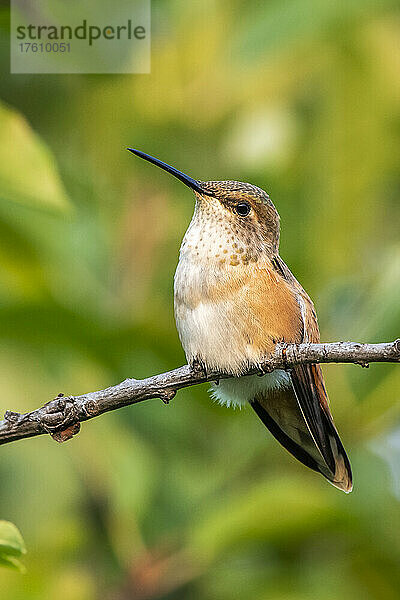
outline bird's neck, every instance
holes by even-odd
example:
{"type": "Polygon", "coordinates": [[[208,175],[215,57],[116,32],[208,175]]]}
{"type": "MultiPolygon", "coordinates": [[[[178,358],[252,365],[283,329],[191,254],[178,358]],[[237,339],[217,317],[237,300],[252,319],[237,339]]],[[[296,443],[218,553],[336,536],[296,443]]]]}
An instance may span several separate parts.
{"type": "Polygon", "coordinates": [[[214,203],[210,201],[205,205],[196,204],[193,217],[182,242],[180,253],[180,260],[186,259],[194,263],[201,263],[220,268],[233,267],[255,263],[261,258],[271,253],[270,244],[253,230],[247,230],[245,225],[238,225],[237,221],[231,221],[226,218],[226,212],[217,201],[214,203]]]}

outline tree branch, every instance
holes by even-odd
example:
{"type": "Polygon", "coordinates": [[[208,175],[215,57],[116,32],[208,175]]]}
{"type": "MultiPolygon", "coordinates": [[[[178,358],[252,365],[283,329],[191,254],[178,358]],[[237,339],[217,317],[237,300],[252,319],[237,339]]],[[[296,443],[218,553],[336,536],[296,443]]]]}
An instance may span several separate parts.
{"type": "MultiPolygon", "coordinates": [[[[40,408],[25,414],[7,411],[4,416],[4,420],[0,422],[0,445],[17,440],[48,433],[57,441],[62,442],[70,438],[79,431],[80,423],[106,412],[153,398],[161,398],[166,404],[173,398],[179,389],[206,382],[230,377],[230,375],[216,372],[206,373],[200,368],[193,368],[186,365],[170,371],[141,380],[127,379],[119,384],[106,389],[77,396],[65,396],[61,394],[40,408]]],[[[276,369],[288,369],[299,364],[322,363],[352,363],[367,367],[369,362],[400,362],[400,339],[393,342],[376,344],[366,344],[350,342],[342,342],[311,344],[278,344],[274,354],[266,359],[261,366],[262,372],[270,372],[276,369]]],[[[245,375],[260,374],[260,368],[251,368],[245,375]]]]}

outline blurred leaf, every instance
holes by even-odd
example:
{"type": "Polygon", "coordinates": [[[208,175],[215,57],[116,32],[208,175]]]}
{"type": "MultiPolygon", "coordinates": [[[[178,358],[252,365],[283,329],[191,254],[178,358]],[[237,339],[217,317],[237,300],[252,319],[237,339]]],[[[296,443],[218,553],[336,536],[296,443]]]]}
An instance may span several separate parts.
{"type": "Polygon", "coordinates": [[[16,526],[11,522],[2,520],[0,523],[0,565],[2,565],[19,570],[20,572],[24,572],[24,568],[17,558],[26,553],[25,545],[22,537],[16,526]]]}
{"type": "Polygon", "coordinates": [[[19,560],[14,557],[0,554],[0,566],[2,566],[19,571],[20,573],[24,573],[26,572],[26,568],[24,566],[19,560]]]}
{"type": "Polygon", "coordinates": [[[6,554],[11,554],[17,556],[19,556],[26,553],[25,545],[22,537],[17,527],[11,522],[2,520],[0,523],[0,552],[6,554]]]}
{"type": "Polygon", "coordinates": [[[55,161],[50,151],[41,139],[31,128],[24,117],[17,112],[0,103],[0,198],[48,209],[64,211],[70,207],[69,202],[56,168],[55,161]]]}

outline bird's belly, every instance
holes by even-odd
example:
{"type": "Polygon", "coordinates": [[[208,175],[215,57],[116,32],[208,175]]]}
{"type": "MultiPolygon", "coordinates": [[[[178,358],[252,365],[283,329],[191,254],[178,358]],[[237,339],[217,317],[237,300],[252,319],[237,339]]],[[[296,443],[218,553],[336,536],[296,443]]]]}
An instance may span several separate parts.
{"type": "Polygon", "coordinates": [[[241,376],[250,367],[258,365],[268,353],[272,353],[278,341],[300,341],[302,328],[300,313],[295,297],[286,285],[278,285],[277,276],[268,266],[268,262],[244,266],[226,266],[219,268],[217,262],[210,260],[204,261],[194,260],[190,253],[186,252],[181,255],[175,276],[175,316],[179,334],[188,362],[199,361],[209,370],[215,370],[241,376]]]}
{"type": "Polygon", "coordinates": [[[180,307],[176,304],[176,320],[181,341],[189,362],[196,360],[200,361],[210,370],[214,369],[226,372],[238,374],[252,364],[256,364],[260,357],[259,353],[250,342],[246,340],[239,323],[235,318],[235,308],[228,302],[213,303],[207,302],[199,302],[196,308],[180,307]]]}
{"type": "MultiPolygon", "coordinates": [[[[284,371],[275,371],[262,377],[254,376],[240,377],[248,368],[259,364],[268,352],[272,352],[274,348],[274,328],[255,302],[256,295],[246,279],[239,281],[231,293],[227,292],[229,284],[232,290],[233,274],[210,269],[186,260],[180,260],[175,276],[175,316],[178,331],[188,362],[200,361],[207,369],[237,375],[234,379],[220,380],[219,385],[213,385],[213,397],[222,404],[233,405],[242,405],[252,400],[258,394],[278,387],[291,385],[289,374],[284,371]]],[[[262,294],[261,305],[269,308],[268,295],[262,294]]]]}
{"type": "Polygon", "coordinates": [[[267,341],[268,337],[255,313],[250,310],[245,300],[240,298],[240,294],[221,294],[221,277],[215,276],[215,284],[208,273],[204,274],[200,267],[196,268],[192,266],[189,270],[184,262],[178,266],[175,278],[175,317],[180,338],[189,364],[198,359],[209,370],[217,370],[238,375],[246,371],[251,366],[258,364],[267,351],[267,343],[260,345],[260,339],[267,341]]]}

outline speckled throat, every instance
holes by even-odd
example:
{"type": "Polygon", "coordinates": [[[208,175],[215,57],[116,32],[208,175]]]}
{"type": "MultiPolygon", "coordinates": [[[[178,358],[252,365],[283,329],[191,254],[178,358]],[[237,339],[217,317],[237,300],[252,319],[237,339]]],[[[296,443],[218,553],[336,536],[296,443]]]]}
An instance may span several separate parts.
{"type": "MultiPolygon", "coordinates": [[[[265,252],[271,252],[273,246],[276,252],[279,242],[279,224],[275,237],[271,240],[271,229],[267,236],[264,227],[260,227],[257,219],[240,219],[230,209],[231,204],[238,201],[241,192],[248,194],[256,187],[249,184],[243,184],[228,182],[206,182],[201,184],[209,191],[218,186],[218,196],[212,196],[196,194],[196,203],[193,217],[183,240],[180,251],[180,257],[190,258],[193,262],[205,261],[209,267],[214,266],[235,266],[256,262],[265,252]],[[223,183],[232,187],[222,187],[223,183]]],[[[277,215],[272,203],[264,191],[257,189],[265,195],[265,200],[277,215]]]]}

